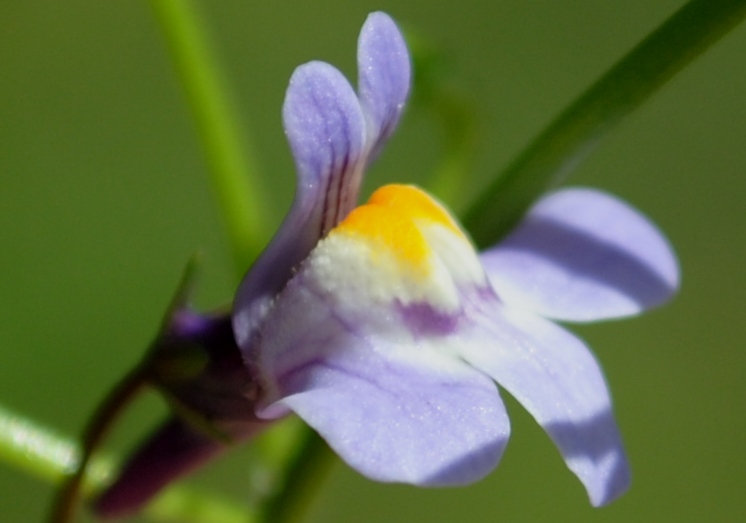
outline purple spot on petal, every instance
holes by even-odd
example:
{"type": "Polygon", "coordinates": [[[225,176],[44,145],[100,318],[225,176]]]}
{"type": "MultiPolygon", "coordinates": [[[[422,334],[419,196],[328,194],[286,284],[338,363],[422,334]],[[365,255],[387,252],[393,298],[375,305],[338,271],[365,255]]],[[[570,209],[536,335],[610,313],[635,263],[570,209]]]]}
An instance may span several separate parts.
{"type": "Polygon", "coordinates": [[[427,336],[436,335],[443,336],[455,333],[463,316],[463,312],[459,311],[452,314],[446,313],[436,310],[428,303],[419,303],[404,305],[397,303],[396,307],[405,323],[416,336],[427,336]]]}

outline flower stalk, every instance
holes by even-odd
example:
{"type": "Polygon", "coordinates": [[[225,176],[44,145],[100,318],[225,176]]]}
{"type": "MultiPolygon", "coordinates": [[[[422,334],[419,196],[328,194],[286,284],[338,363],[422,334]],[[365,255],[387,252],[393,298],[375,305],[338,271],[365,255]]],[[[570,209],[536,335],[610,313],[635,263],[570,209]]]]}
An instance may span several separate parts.
{"type": "Polygon", "coordinates": [[[127,374],[109,393],[99,405],[90,419],[81,439],[82,453],[74,468],[74,472],[64,480],[63,485],[58,489],[49,519],[49,523],[67,523],[72,521],[84,487],[84,478],[94,451],[98,449],[101,443],[122,413],[144,388],[147,383],[147,371],[144,366],[138,365],[127,374]]]}
{"type": "MultiPolygon", "coordinates": [[[[76,444],[51,430],[0,405],[0,458],[21,471],[51,483],[57,483],[74,468],[79,461],[79,450],[76,444]]],[[[153,522],[176,523],[251,523],[255,521],[255,515],[242,505],[216,495],[174,484],[144,509],[144,514],[153,522]]],[[[110,457],[97,455],[90,461],[83,487],[99,488],[115,470],[110,457]]]]}
{"type": "Polygon", "coordinates": [[[280,489],[263,503],[262,519],[263,523],[291,523],[300,520],[304,509],[310,502],[323,477],[334,461],[334,455],[324,440],[314,431],[305,426],[296,454],[286,468],[284,482],[280,489]]]}
{"type": "Polygon", "coordinates": [[[237,112],[211,46],[203,21],[192,0],[150,0],[151,6],[167,44],[180,84],[184,91],[208,164],[208,171],[227,233],[236,271],[240,278],[264,246],[267,236],[263,225],[267,223],[259,164],[252,151],[244,128],[235,116],[237,112]]]}
{"type": "Polygon", "coordinates": [[[463,224],[479,247],[486,247],[501,239],[520,219],[533,202],[543,193],[559,184],[581,164],[609,133],[680,71],[742,21],[746,14],[746,0],[691,0],[634,48],[573,103],[510,164],[480,195],[463,216],[463,224]]]}

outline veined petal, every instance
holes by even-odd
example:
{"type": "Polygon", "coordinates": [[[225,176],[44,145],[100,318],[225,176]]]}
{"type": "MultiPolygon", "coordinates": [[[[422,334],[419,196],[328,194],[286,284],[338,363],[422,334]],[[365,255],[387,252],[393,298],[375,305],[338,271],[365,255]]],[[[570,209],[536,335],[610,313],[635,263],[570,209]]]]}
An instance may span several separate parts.
{"type": "Polygon", "coordinates": [[[369,15],[361,31],[358,44],[359,92],[362,106],[368,123],[369,139],[374,157],[394,130],[403,111],[410,87],[411,68],[409,54],[404,40],[394,21],[386,13],[376,12],[369,15]]]}
{"type": "Polygon", "coordinates": [[[336,68],[323,62],[312,62],[298,68],[291,78],[283,111],[285,129],[296,163],[298,178],[298,202],[303,209],[313,210],[312,219],[320,229],[312,232],[315,240],[323,236],[345,216],[357,204],[357,195],[362,171],[361,158],[364,153],[366,139],[364,119],[358,99],[349,83],[336,68]]]}
{"type": "Polygon", "coordinates": [[[283,110],[284,125],[296,163],[298,182],[293,206],[278,232],[241,284],[234,306],[234,324],[237,341],[241,346],[248,346],[272,299],[286,283],[295,267],[306,257],[317,241],[346,217],[356,204],[364,169],[396,127],[407,97],[410,79],[409,55],[403,39],[394,22],[385,13],[373,13],[366,20],[359,39],[358,51],[360,100],[340,71],[323,62],[311,62],[298,68],[291,79],[283,110]]]}
{"type": "Polygon", "coordinates": [[[613,415],[610,397],[601,369],[583,342],[565,330],[547,320],[502,306],[497,300],[480,300],[470,315],[476,326],[471,335],[463,334],[460,352],[465,361],[492,377],[524,406],[547,432],[562,454],[568,466],[579,478],[584,485],[594,506],[603,505],[612,501],[625,492],[629,484],[629,469],[613,415]]]}
{"type": "Polygon", "coordinates": [[[245,277],[238,292],[234,306],[234,323],[237,341],[242,346],[247,343],[268,304],[290,278],[292,271],[308,254],[316,243],[355,206],[364,166],[365,144],[365,123],[357,97],[349,83],[337,69],[323,62],[311,62],[296,69],[287,91],[283,112],[284,123],[297,168],[297,188],[292,208],[275,237],[245,277]]]}
{"type": "Polygon", "coordinates": [[[605,193],[588,189],[564,189],[551,194],[540,200],[516,229],[501,243],[482,254],[481,260],[499,296],[509,305],[527,309],[545,317],[569,321],[590,321],[632,315],[666,302],[679,287],[679,269],[674,253],[663,235],[651,222],[625,203],[605,193]]]}
{"type": "Polygon", "coordinates": [[[447,354],[447,350],[406,328],[406,317],[369,295],[358,298],[369,306],[367,311],[345,307],[333,290],[317,280],[313,256],[281,294],[262,331],[259,347],[260,365],[268,380],[268,407],[258,412],[260,416],[274,417],[293,410],[322,435],[336,452],[351,466],[363,474],[378,481],[403,482],[424,486],[462,485],[479,479],[497,466],[509,434],[509,422],[495,386],[488,378],[447,354]]]}

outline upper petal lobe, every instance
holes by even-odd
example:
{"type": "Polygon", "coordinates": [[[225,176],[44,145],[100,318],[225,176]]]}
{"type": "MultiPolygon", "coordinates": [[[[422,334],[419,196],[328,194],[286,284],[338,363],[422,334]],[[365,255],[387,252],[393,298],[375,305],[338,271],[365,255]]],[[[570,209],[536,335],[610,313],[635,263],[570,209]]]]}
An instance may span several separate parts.
{"type": "Polygon", "coordinates": [[[406,44],[395,22],[387,15],[380,12],[370,14],[361,31],[358,46],[359,93],[363,110],[368,124],[370,145],[373,157],[377,154],[383,144],[393,132],[403,111],[410,87],[411,68],[409,54],[406,44]]]}

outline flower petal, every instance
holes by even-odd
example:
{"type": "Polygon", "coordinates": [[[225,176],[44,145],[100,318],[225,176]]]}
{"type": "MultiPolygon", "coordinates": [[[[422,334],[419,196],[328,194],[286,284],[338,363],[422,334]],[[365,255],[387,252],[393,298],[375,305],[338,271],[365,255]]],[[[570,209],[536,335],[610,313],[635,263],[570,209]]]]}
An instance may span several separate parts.
{"type": "Polygon", "coordinates": [[[607,504],[627,490],[629,483],[629,469],[616,424],[613,417],[610,396],[601,370],[588,348],[578,339],[564,329],[542,318],[504,307],[496,301],[489,303],[483,300],[479,305],[479,310],[470,316],[478,326],[470,336],[464,333],[461,354],[466,361],[493,378],[522,404],[548,433],[561,452],[568,466],[585,485],[592,504],[596,506],[607,504]]]}
{"type": "Polygon", "coordinates": [[[386,13],[376,12],[369,15],[361,31],[358,44],[359,94],[368,125],[368,140],[372,150],[372,156],[375,156],[383,144],[393,132],[403,111],[410,87],[411,69],[409,55],[404,39],[394,21],[386,13]]]}
{"type": "Polygon", "coordinates": [[[364,166],[365,144],[365,123],[357,97],[344,76],[331,65],[321,62],[311,62],[296,69],[287,91],[283,112],[285,129],[296,163],[298,180],[295,198],[291,210],[271,243],[254,265],[242,283],[234,305],[234,323],[238,344],[245,345],[271,299],[285,285],[293,270],[308,254],[315,244],[355,206],[364,166]]]}
{"type": "Polygon", "coordinates": [[[368,335],[365,327],[384,320],[376,310],[371,311],[370,321],[349,317],[343,309],[335,308],[333,296],[321,294],[308,285],[302,272],[289,283],[264,327],[258,353],[262,355],[261,366],[271,382],[269,402],[277,401],[259,412],[260,416],[274,417],[292,409],[323,436],[332,448],[351,466],[368,477],[379,481],[404,482],[424,486],[460,485],[476,481],[492,470],[498,463],[509,435],[509,422],[495,386],[491,380],[451,356],[446,357],[424,340],[415,341],[405,333],[379,332],[380,336],[368,335]]]}
{"type": "Polygon", "coordinates": [[[537,202],[517,229],[498,245],[482,254],[481,259],[495,289],[506,303],[530,310],[542,316],[569,321],[590,321],[632,315],[665,302],[675,293],[679,284],[679,272],[675,255],[662,233],[637,211],[610,195],[590,189],[566,189],[551,194],[537,202]]]}
{"type": "Polygon", "coordinates": [[[284,127],[296,162],[300,203],[307,211],[313,210],[313,220],[318,223],[319,230],[314,231],[314,243],[340,221],[357,204],[357,194],[362,172],[361,158],[365,152],[365,126],[361,108],[357,97],[349,83],[337,69],[323,62],[312,62],[298,68],[291,78],[283,110],[284,127]]]}

